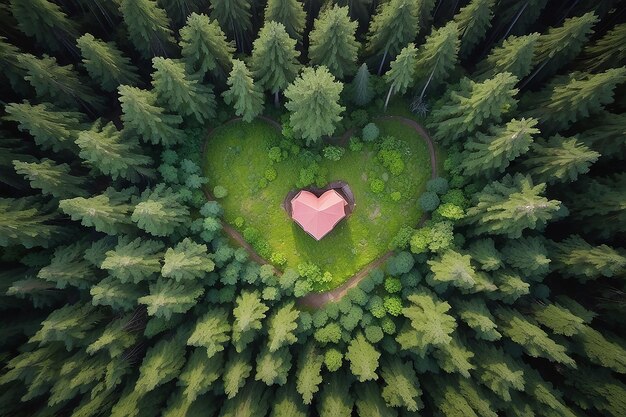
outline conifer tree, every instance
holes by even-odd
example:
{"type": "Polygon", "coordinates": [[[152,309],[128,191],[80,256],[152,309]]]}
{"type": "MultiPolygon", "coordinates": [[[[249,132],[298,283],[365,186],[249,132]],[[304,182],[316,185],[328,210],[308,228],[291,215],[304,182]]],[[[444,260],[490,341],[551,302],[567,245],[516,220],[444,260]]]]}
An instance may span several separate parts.
{"type": "Polygon", "coordinates": [[[177,377],[185,362],[185,345],[180,342],[179,338],[175,337],[170,339],[164,339],[158,342],[152,347],[148,349],[139,369],[140,374],[135,386],[135,390],[140,394],[144,394],[154,389],[158,386],[166,383],[177,377]]]}
{"type": "Polygon", "coordinates": [[[568,182],[575,181],[580,175],[588,172],[591,165],[596,162],[600,154],[590,149],[585,145],[578,141],[576,137],[565,138],[557,134],[547,140],[540,140],[533,143],[532,150],[524,164],[528,169],[528,173],[539,181],[548,183],[561,182],[568,182]]]}
{"type": "Polygon", "coordinates": [[[91,78],[99,84],[103,90],[110,92],[116,91],[118,86],[124,84],[131,85],[135,85],[139,84],[139,77],[137,74],[137,68],[133,66],[129,58],[125,57],[113,42],[105,42],[94,37],[93,35],[87,33],[77,39],[77,45],[81,52],[82,61],[91,78]]]}
{"type": "Polygon", "coordinates": [[[302,33],[304,29],[306,16],[302,3],[298,0],[268,0],[265,9],[264,22],[268,22],[272,21],[280,23],[284,25],[286,31],[291,38],[301,41],[302,39],[302,33]]]}
{"type": "Polygon", "coordinates": [[[153,189],[146,189],[142,194],[131,216],[133,222],[137,223],[138,227],[155,236],[166,236],[172,233],[180,226],[186,225],[189,220],[189,211],[187,207],[181,203],[178,195],[170,188],[166,188],[164,184],[159,184],[153,189]]]}
{"type": "Polygon", "coordinates": [[[350,363],[350,368],[353,375],[355,375],[360,382],[364,382],[368,380],[375,380],[379,378],[375,371],[378,369],[380,354],[365,338],[362,333],[358,333],[354,339],[350,342],[346,356],[346,358],[350,363]]]}
{"type": "Polygon", "coordinates": [[[472,258],[479,263],[482,270],[489,271],[497,270],[503,266],[503,258],[494,245],[494,241],[491,239],[479,239],[481,240],[476,240],[469,245],[468,252],[472,258]]]}
{"type": "Polygon", "coordinates": [[[241,352],[236,352],[234,348],[231,348],[229,354],[229,360],[226,362],[223,377],[224,391],[228,399],[233,399],[245,384],[246,380],[250,375],[252,370],[250,349],[244,350],[241,352]]]}
{"type": "Polygon", "coordinates": [[[412,294],[407,297],[411,305],[402,309],[402,314],[410,320],[411,329],[405,329],[398,334],[397,340],[401,345],[403,350],[410,349],[421,355],[431,346],[438,346],[451,342],[451,335],[454,331],[456,327],[456,323],[455,318],[446,313],[450,310],[450,305],[446,302],[441,301],[425,289],[422,288],[419,292],[412,294]]]}
{"type": "Polygon", "coordinates": [[[18,161],[13,161],[16,172],[29,180],[31,188],[41,189],[42,195],[51,195],[56,198],[69,198],[77,196],[86,196],[86,192],[83,188],[84,184],[84,179],[70,174],[70,168],[68,164],[58,164],[49,159],[44,159],[40,161],[31,163],[18,161]]]}
{"type": "Polygon", "coordinates": [[[150,156],[142,154],[138,141],[127,131],[119,131],[111,121],[103,126],[102,121],[98,120],[93,125],[91,129],[81,131],[75,141],[80,150],[79,155],[89,166],[94,168],[103,174],[108,175],[113,179],[120,177],[132,181],[137,181],[141,176],[154,177],[153,171],[149,168],[153,163],[150,156]]]}
{"type": "Polygon", "coordinates": [[[486,124],[500,122],[503,116],[515,105],[516,101],[513,97],[518,91],[514,86],[518,80],[509,73],[501,73],[492,78],[481,83],[477,83],[466,78],[462,79],[456,91],[451,90],[444,97],[440,106],[433,110],[432,115],[433,120],[429,126],[435,130],[434,138],[447,144],[452,142],[465,135],[474,133],[477,129],[486,124]]]}
{"type": "Polygon", "coordinates": [[[297,327],[297,322],[300,312],[294,306],[294,302],[289,302],[278,308],[268,320],[268,348],[270,352],[274,352],[283,347],[288,346],[296,342],[297,338],[294,332],[297,327]]]}
{"type": "Polygon", "coordinates": [[[271,352],[268,347],[264,347],[258,355],[256,361],[256,369],[255,380],[264,382],[267,385],[284,385],[287,381],[287,376],[291,366],[292,357],[287,347],[271,352]]]}
{"type": "Polygon", "coordinates": [[[9,43],[5,37],[0,36],[0,72],[8,81],[13,90],[21,94],[28,94],[27,85],[25,81],[26,69],[20,63],[18,59],[20,52],[19,48],[9,43]]]}
{"type": "Polygon", "coordinates": [[[377,385],[373,382],[367,382],[356,385],[355,388],[356,399],[355,403],[358,415],[364,417],[397,417],[397,413],[394,409],[387,406],[381,395],[377,385]]]}
{"type": "Polygon", "coordinates": [[[577,370],[564,370],[566,384],[574,387],[569,394],[582,409],[589,410],[593,408],[613,417],[618,417],[626,411],[626,385],[616,378],[614,378],[609,370],[595,367],[584,366],[580,365],[577,370]]]}
{"type": "Polygon", "coordinates": [[[498,318],[499,327],[504,335],[524,348],[525,352],[532,357],[543,357],[551,361],[560,363],[571,367],[575,367],[575,361],[567,355],[565,347],[554,342],[542,329],[513,309],[509,308],[499,307],[495,313],[498,318]]]}
{"type": "Polygon", "coordinates": [[[20,131],[26,131],[32,135],[36,144],[44,150],[51,149],[56,152],[62,149],[74,149],[74,143],[79,131],[83,128],[85,116],[81,113],[77,112],[63,111],[55,107],[49,103],[44,103],[35,105],[31,105],[27,100],[21,103],[14,103],[8,104],[5,108],[6,114],[5,120],[16,122],[20,131]]]}
{"type": "Polygon", "coordinates": [[[511,269],[502,269],[495,272],[493,275],[494,282],[498,290],[488,294],[489,298],[499,300],[507,304],[513,304],[522,297],[530,293],[530,284],[523,280],[519,272],[511,269]]]}
{"type": "Polygon", "coordinates": [[[573,337],[576,342],[576,350],[581,354],[587,357],[591,362],[612,370],[617,373],[626,374],[626,345],[623,340],[617,338],[610,335],[604,335],[591,327],[585,325],[580,328],[582,329],[573,337]]]}
{"type": "Polygon", "coordinates": [[[256,40],[254,41],[250,64],[252,72],[260,84],[264,89],[273,93],[275,97],[275,103],[277,107],[279,103],[279,93],[283,90],[296,78],[299,68],[297,58],[299,54],[296,50],[296,41],[290,38],[282,24],[275,22],[267,22],[261,29],[256,40]]]}
{"type": "Polygon", "coordinates": [[[466,175],[479,176],[477,175],[490,176],[495,171],[503,172],[515,158],[528,152],[533,141],[533,136],[540,132],[536,127],[537,119],[513,119],[504,126],[493,126],[488,134],[479,133],[469,141],[465,143],[465,149],[461,163],[461,167],[466,175]]]}
{"type": "Polygon", "coordinates": [[[205,121],[214,117],[216,104],[214,95],[211,86],[200,84],[199,80],[193,78],[186,73],[184,62],[160,57],[155,57],[152,61],[155,71],[152,75],[152,81],[153,89],[157,96],[158,100],[164,104],[171,112],[187,117],[194,116],[198,123],[202,123],[205,121]]]}
{"type": "Polygon", "coordinates": [[[231,325],[229,321],[229,314],[224,308],[211,308],[207,313],[198,319],[192,332],[187,341],[187,345],[205,348],[206,356],[211,358],[218,353],[224,351],[226,343],[230,341],[231,325]]]}
{"type": "Polygon", "coordinates": [[[472,363],[474,353],[465,346],[458,336],[454,336],[449,344],[443,345],[436,348],[433,355],[441,369],[447,373],[457,373],[466,378],[470,378],[470,372],[476,368],[472,363]]]}
{"type": "Polygon", "coordinates": [[[616,63],[623,62],[626,60],[626,52],[620,46],[626,42],[626,23],[622,23],[616,25],[603,36],[593,43],[589,43],[584,49],[580,63],[580,67],[592,72],[596,72],[600,70],[605,70],[611,67],[616,63]]]}
{"type": "Polygon", "coordinates": [[[615,233],[615,230],[626,230],[626,213],[623,209],[626,198],[626,173],[620,173],[605,177],[601,177],[588,181],[584,185],[583,192],[579,193],[570,193],[568,197],[568,206],[571,210],[573,218],[577,220],[585,220],[581,223],[583,230],[595,230],[600,237],[607,237],[615,233]],[[614,228],[607,228],[606,224],[612,224],[614,228]]]}
{"type": "Polygon", "coordinates": [[[98,231],[111,235],[116,235],[128,230],[131,223],[130,217],[133,207],[129,202],[130,196],[134,189],[129,189],[121,191],[117,191],[112,188],[108,188],[101,194],[93,196],[89,198],[78,197],[70,199],[60,200],[59,205],[60,210],[76,221],[80,219],[82,226],[93,227],[98,231]]]}
{"type": "Polygon", "coordinates": [[[505,258],[506,263],[524,273],[525,278],[531,279],[537,281],[541,281],[543,277],[548,273],[551,260],[548,257],[548,251],[545,245],[545,239],[539,236],[527,237],[529,236],[507,241],[506,245],[502,248],[502,252],[505,258]]]}
{"type": "Polygon", "coordinates": [[[164,247],[160,241],[147,240],[139,238],[132,240],[128,238],[120,237],[114,250],[107,251],[101,264],[100,268],[108,271],[110,275],[123,283],[131,282],[135,284],[145,280],[152,280],[161,269],[162,250],[164,247]]]}
{"type": "Polygon", "coordinates": [[[370,102],[374,95],[370,79],[370,74],[366,63],[363,63],[359,68],[350,86],[351,93],[353,102],[359,106],[364,106],[370,102]]]}
{"type": "Polygon", "coordinates": [[[263,94],[259,87],[255,84],[251,73],[248,69],[243,61],[236,59],[232,61],[232,70],[228,78],[227,82],[229,89],[223,93],[224,100],[226,104],[232,104],[235,109],[235,114],[242,117],[245,122],[250,122],[263,111],[263,105],[264,99],[263,94]]]}
{"type": "Polygon", "coordinates": [[[561,67],[569,62],[580,52],[588,37],[593,32],[592,28],[598,20],[597,16],[594,13],[590,12],[581,16],[565,19],[562,26],[554,28],[550,28],[546,34],[541,35],[538,39],[535,49],[533,60],[533,64],[536,68],[530,79],[541,73],[543,77],[548,77],[556,73],[561,67]]]}
{"type": "Polygon", "coordinates": [[[476,71],[473,78],[481,80],[491,78],[500,73],[509,72],[520,80],[530,74],[532,67],[532,59],[536,45],[540,35],[537,33],[532,33],[527,35],[517,37],[511,36],[504,40],[501,46],[494,47],[486,58],[477,64],[476,71]]]}
{"type": "Polygon", "coordinates": [[[136,308],[138,298],[145,294],[145,289],[139,287],[139,286],[127,283],[123,284],[118,280],[108,276],[92,286],[89,292],[92,298],[92,305],[103,305],[110,306],[112,309],[122,311],[130,311],[136,308]]]}
{"type": "Polygon", "coordinates": [[[211,21],[207,15],[192,13],[188,18],[186,24],[180,31],[180,44],[182,56],[187,68],[188,73],[193,74],[201,79],[210,71],[214,76],[224,79],[231,70],[231,66],[232,56],[235,50],[233,42],[228,40],[217,20],[211,21]]]}
{"type": "Polygon", "coordinates": [[[129,33],[129,37],[136,49],[144,58],[148,58],[166,53],[174,41],[173,34],[169,26],[169,20],[164,10],[158,6],[156,0],[119,0],[119,8],[129,33]]]}
{"type": "Polygon", "coordinates": [[[210,6],[211,10],[211,17],[219,22],[220,26],[224,29],[229,37],[234,39],[239,50],[243,50],[247,38],[247,34],[252,28],[251,22],[250,3],[248,0],[216,0],[211,2],[210,6]]]}
{"type": "Polygon", "coordinates": [[[149,284],[149,295],[144,296],[137,299],[138,303],[146,305],[148,315],[166,319],[169,320],[173,314],[178,314],[185,313],[195,306],[199,297],[203,295],[204,289],[201,284],[194,282],[187,282],[179,283],[174,280],[159,277],[156,282],[149,284]]]}
{"type": "Polygon", "coordinates": [[[604,244],[597,246],[593,246],[577,235],[573,235],[562,241],[553,244],[550,256],[554,263],[554,268],[564,276],[575,278],[582,282],[597,279],[603,276],[608,277],[619,276],[626,271],[626,253],[619,249],[613,248],[604,244]]]}
{"type": "Polygon", "coordinates": [[[317,410],[320,417],[349,417],[352,415],[353,403],[353,399],[349,392],[350,384],[346,379],[342,372],[333,372],[329,377],[327,382],[323,387],[317,403],[317,410]]]}
{"type": "Polygon", "coordinates": [[[302,402],[301,398],[295,388],[295,384],[290,382],[280,387],[276,392],[276,394],[273,400],[273,408],[270,417],[307,417],[307,407],[302,402]]]}
{"type": "Polygon", "coordinates": [[[534,185],[531,177],[520,174],[513,176],[508,174],[500,181],[495,181],[489,184],[475,196],[477,203],[467,211],[467,222],[474,224],[474,233],[479,234],[487,233],[505,235],[511,238],[519,238],[525,229],[540,229],[545,226],[547,222],[555,216],[560,207],[560,202],[556,200],[549,200],[541,194],[545,193],[546,184],[534,185]]]}
{"type": "Polygon", "coordinates": [[[20,65],[27,69],[26,81],[35,89],[37,96],[40,100],[50,102],[62,107],[76,108],[81,107],[92,108],[96,110],[102,110],[104,105],[103,97],[99,96],[90,88],[88,83],[76,73],[72,65],[68,65],[62,66],[58,64],[56,58],[44,55],[41,59],[29,54],[22,54],[17,57],[20,65]]]}
{"type": "Polygon", "coordinates": [[[37,43],[54,52],[58,52],[64,47],[71,49],[70,42],[76,38],[76,28],[74,23],[67,16],[63,11],[60,6],[48,0],[10,0],[10,9],[11,13],[17,22],[19,30],[28,36],[34,38],[37,43]]]}
{"type": "Polygon", "coordinates": [[[402,49],[395,59],[391,64],[390,70],[385,75],[385,80],[390,86],[385,100],[384,111],[386,111],[390,97],[394,93],[405,93],[409,86],[413,84],[417,59],[417,52],[413,44],[410,44],[402,49]]]}
{"type": "Polygon", "coordinates": [[[321,371],[324,358],[320,353],[314,343],[310,342],[304,348],[300,354],[298,361],[296,376],[296,385],[297,391],[302,397],[302,402],[307,405],[311,404],[314,396],[319,390],[319,386],[322,381],[321,371]]]}
{"type": "Polygon", "coordinates": [[[484,37],[491,24],[493,16],[492,10],[494,6],[495,0],[472,0],[468,5],[460,9],[453,19],[458,25],[458,30],[461,35],[461,40],[460,55],[465,58],[472,52],[475,47],[484,37]]]}
{"type": "Polygon", "coordinates": [[[450,284],[463,290],[471,290],[476,284],[477,279],[476,273],[470,262],[472,258],[468,255],[464,255],[449,249],[442,254],[438,259],[427,261],[432,273],[432,279],[430,274],[427,279],[432,286],[437,289],[446,289],[450,284]]]}
{"type": "Polygon", "coordinates": [[[527,112],[538,119],[552,130],[560,130],[568,128],[574,123],[592,114],[600,112],[608,104],[612,103],[614,99],[614,91],[616,86],[626,81],[626,67],[610,69],[602,73],[594,74],[573,73],[566,75],[554,77],[541,91],[527,96],[527,100],[522,104],[526,108],[533,108],[527,112]]]}
{"type": "Polygon", "coordinates": [[[178,378],[177,385],[184,389],[183,394],[186,400],[190,402],[194,401],[201,395],[209,391],[221,375],[223,364],[222,354],[217,355],[208,360],[203,348],[197,348],[193,350],[178,378]]]}
{"type": "Polygon", "coordinates": [[[355,35],[357,28],[357,22],[349,19],[348,7],[339,7],[335,5],[322,11],[314,23],[313,29],[309,35],[309,56],[311,64],[326,66],[329,70],[336,78],[341,79],[353,73],[357,57],[359,45],[356,40],[355,35]]]}
{"type": "Polygon", "coordinates": [[[427,88],[432,85],[434,89],[439,85],[447,78],[457,62],[457,57],[459,50],[459,30],[458,25],[454,22],[450,22],[438,29],[434,29],[427,37],[423,45],[421,45],[418,51],[416,69],[416,77],[423,86],[418,101],[421,102],[425,96],[427,88]]]}
{"type": "Polygon", "coordinates": [[[579,137],[588,147],[600,153],[602,158],[618,158],[622,155],[626,155],[626,144],[618,139],[626,133],[626,114],[616,114],[607,112],[603,112],[590,121],[591,128],[581,133],[579,137]]]}
{"type": "Polygon", "coordinates": [[[346,109],[338,103],[340,94],[343,88],[343,84],[335,80],[326,67],[305,68],[301,75],[284,91],[288,101],[285,106],[290,112],[290,124],[294,131],[309,143],[318,141],[324,135],[331,135],[335,130],[335,124],[341,120],[340,114],[346,109]],[[310,114],[315,114],[317,118],[311,119],[310,114]]]}
{"type": "Polygon", "coordinates": [[[516,391],[523,391],[525,386],[524,373],[523,369],[519,361],[506,354],[502,349],[486,343],[479,343],[473,350],[476,354],[476,363],[477,367],[476,372],[479,381],[504,401],[511,401],[511,395],[516,391]]]}
{"type": "Polygon", "coordinates": [[[165,254],[161,275],[164,277],[174,278],[176,281],[200,279],[208,273],[213,271],[215,267],[214,263],[208,256],[206,245],[194,243],[191,239],[186,238],[177,244],[175,248],[169,248],[165,254]]]}
{"type": "Polygon", "coordinates": [[[557,303],[541,304],[537,303],[533,309],[533,317],[542,325],[550,329],[553,333],[566,336],[572,336],[581,332],[585,326],[585,320],[579,317],[573,312],[557,303]]]}
{"type": "Polygon", "coordinates": [[[61,231],[59,227],[52,224],[47,223],[55,218],[54,214],[47,213],[42,210],[42,206],[35,198],[22,198],[18,199],[0,198],[0,246],[4,247],[12,245],[22,245],[28,248],[39,246],[47,247],[52,243],[52,239],[61,231]]]}
{"type": "Polygon", "coordinates": [[[381,392],[382,396],[387,404],[392,407],[402,407],[411,412],[415,412],[424,406],[421,397],[422,391],[411,360],[404,361],[397,356],[385,356],[381,364],[381,375],[385,384],[381,392]]]}
{"type": "Polygon", "coordinates": [[[166,114],[164,109],[156,105],[157,99],[156,94],[150,91],[138,89],[138,88],[122,85],[118,89],[120,95],[119,99],[122,109],[122,119],[126,128],[132,129],[141,135],[143,140],[155,144],[162,143],[165,147],[182,141],[183,133],[177,127],[182,121],[181,116],[166,114]]]}
{"type": "Polygon", "coordinates": [[[460,319],[476,332],[477,338],[489,341],[499,340],[502,336],[497,330],[497,326],[494,318],[483,299],[475,297],[467,300],[463,299],[454,301],[453,305],[458,312],[460,319]]]}
{"type": "Polygon", "coordinates": [[[248,344],[254,339],[255,335],[262,327],[261,320],[266,317],[266,313],[269,308],[261,302],[258,292],[242,291],[236,300],[236,305],[233,311],[234,320],[233,329],[233,344],[236,348],[237,352],[241,353],[248,344]]]}
{"type": "Polygon", "coordinates": [[[391,0],[390,2],[380,3],[375,14],[372,18],[369,28],[367,38],[367,52],[374,55],[382,56],[377,73],[381,75],[387,56],[393,57],[400,52],[403,47],[414,40],[419,30],[418,0],[391,0]]]}
{"type": "Polygon", "coordinates": [[[40,269],[37,275],[38,278],[55,284],[56,288],[62,289],[68,286],[84,289],[89,288],[96,280],[96,275],[92,264],[84,258],[85,250],[91,245],[83,240],[76,243],[64,246],[58,246],[55,250],[49,264],[40,269]]]}

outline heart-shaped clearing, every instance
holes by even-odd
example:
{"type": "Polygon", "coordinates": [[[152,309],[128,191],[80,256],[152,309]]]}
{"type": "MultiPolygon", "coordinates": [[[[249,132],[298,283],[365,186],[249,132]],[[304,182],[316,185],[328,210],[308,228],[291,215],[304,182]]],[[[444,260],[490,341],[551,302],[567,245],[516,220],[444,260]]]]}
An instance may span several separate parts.
{"type": "Polygon", "coordinates": [[[302,188],[297,186],[301,171],[314,161],[309,154],[291,155],[280,162],[272,163],[268,153],[271,148],[285,145],[285,140],[275,125],[263,120],[256,120],[250,123],[234,121],[215,129],[211,134],[206,145],[204,170],[211,190],[218,185],[225,187],[229,194],[218,200],[224,208],[226,222],[233,225],[249,239],[257,240],[253,244],[265,258],[269,258],[276,263],[284,260],[284,265],[276,265],[281,269],[288,267],[297,268],[300,263],[309,262],[332,274],[332,281],[314,289],[321,291],[337,287],[358,271],[388,251],[390,242],[403,226],[415,226],[422,215],[417,201],[431,175],[430,159],[427,145],[413,128],[398,120],[380,120],[375,122],[380,129],[380,137],[394,136],[404,164],[404,170],[398,175],[392,175],[382,164],[378,154],[378,144],[364,142],[362,150],[354,151],[348,149],[338,162],[322,158],[318,163],[327,181],[341,180],[349,184],[357,204],[353,213],[339,223],[319,241],[302,229],[280,206],[288,192],[302,188]],[[382,192],[373,192],[382,182],[385,186],[382,192]]]}

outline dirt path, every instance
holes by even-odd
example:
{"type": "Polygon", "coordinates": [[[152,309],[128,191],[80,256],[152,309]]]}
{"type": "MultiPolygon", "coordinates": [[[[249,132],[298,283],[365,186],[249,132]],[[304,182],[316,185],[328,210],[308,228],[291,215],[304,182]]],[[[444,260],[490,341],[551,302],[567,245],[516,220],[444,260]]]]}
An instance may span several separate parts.
{"type": "MultiPolygon", "coordinates": [[[[388,251],[377,259],[371,262],[340,286],[330,291],[319,293],[311,293],[299,299],[297,303],[301,306],[309,308],[322,308],[326,303],[338,301],[347,294],[350,289],[356,286],[373,270],[379,267],[388,259],[393,255],[393,251],[388,251]]],[[[438,175],[437,170],[437,161],[435,149],[432,140],[424,128],[415,121],[401,116],[381,116],[375,120],[397,120],[406,125],[412,128],[424,139],[428,146],[431,166],[431,178],[435,179],[438,175]]],[[[429,216],[425,212],[417,225],[420,226],[426,221],[429,216]]]]}
{"type": "MultiPolygon", "coordinates": [[[[393,251],[388,251],[364,267],[340,286],[332,290],[319,293],[311,293],[299,299],[297,303],[301,306],[309,308],[320,308],[329,302],[334,302],[338,301],[347,294],[350,289],[356,286],[374,269],[378,268],[393,255],[393,251]]],[[[414,129],[428,145],[431,165],[431,178],[437,178],[437,161],[435,149],[432,140],[424,128],[415,121],[401,116],[382,116],[374,120],[397,120],[406,125],[414,129]]],[[[237,230],[221,219],[221,224],[224,232],[244,248],[248,252],[251,259],[260,264],[268,264],[268,261],[259,256],[250,245],[237,230]]],[[[282,130],[281,125],[277,121],[265,116],[258,117],[264,120],[271,124],[278,129],[282,130]]],[[[205,161],[205,153],[207,148],[208,138],[211,134],[213,130],[212,128],[207,134],[207,140],[204,141],[202,152],[202,161],[205,161]]],[[[340,137],[340,141],[346,142],[354,130],[352,128],[340,137]]],[[[205,195],[208,200],[215,200],[207,188],[203,188],[205,195]]],[[[418,224],[419,227],[427,220],[428,216],[425,212],[418,224]]],[[[239,117],[229,120],[226,124],[242,119],[239,117]]],[[[280,276],[280,272],[275,268],[275,272],[280,276]]]]}

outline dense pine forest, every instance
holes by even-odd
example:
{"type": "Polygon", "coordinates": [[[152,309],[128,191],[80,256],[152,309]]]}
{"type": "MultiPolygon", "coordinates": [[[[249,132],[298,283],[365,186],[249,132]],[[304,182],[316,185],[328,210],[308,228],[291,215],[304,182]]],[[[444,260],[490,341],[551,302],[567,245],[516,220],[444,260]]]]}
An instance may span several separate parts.
{"type": "Polygon", "coordinates": [[[413,417],[541,417],[626,416],[626,170],[626,3],[614,0],[10,0],[0,3],[0,416],[227,417],[413,417]],[[319,242],[305,233],[283,208],[289,191],[326,187],[339,180],[354,193],[355,209],[319,242]]]}

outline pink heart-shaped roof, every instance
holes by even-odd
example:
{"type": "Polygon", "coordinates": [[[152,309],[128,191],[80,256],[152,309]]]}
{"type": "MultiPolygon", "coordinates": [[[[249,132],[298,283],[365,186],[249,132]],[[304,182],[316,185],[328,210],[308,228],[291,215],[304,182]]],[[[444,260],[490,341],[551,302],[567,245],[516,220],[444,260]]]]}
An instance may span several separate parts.
{"type": "Polygon", "coordinates": [[[308,191],[302,190],[291,200],[292,218],[308,233],[317,240],[319,240],[332,230],[337,223],[346,216],[345,209],[347,203],[341,195],[336,191],[332,189],[325,192],[319,197],[308,191]]]}

